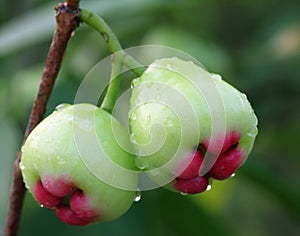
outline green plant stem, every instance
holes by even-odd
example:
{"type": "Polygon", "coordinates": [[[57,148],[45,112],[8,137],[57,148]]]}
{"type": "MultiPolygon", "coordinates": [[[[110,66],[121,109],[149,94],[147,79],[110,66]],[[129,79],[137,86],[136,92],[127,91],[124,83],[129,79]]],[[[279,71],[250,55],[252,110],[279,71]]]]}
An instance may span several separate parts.
{"type": "Polygon", "coordinates": [[[112,63],[111,64],[111,68],[110,83],[107,89],[106,94],[101,105],[101,108],[109,112],[110,113],[112,113],[113,108],[115,104],[120,86],[120,73],[122,68],[122,64],[119,59],[115,54],[112,54],[112,60],[111,58],[112,63]]]}
{"type": "Polygon", "coordinates": [[[115,35],[111,29],[104,20],[94,13],[90,11],[85,9],[81,9],[80,16],[82,21],[90,26],[100,33],[106,42],[111,53],[116,54],[117,52],[119,56],[122,63],[131,70],[132,70],[135,75],[139,76],[144,72],[145,68],[145,67],[138,62],[124,51],[118,39],[115,35]]]}
{"type": "Polygon", "coordinates": [[[138,62],[124,51],[118,39],[110,28],[105,21],[94,13],[90,11],[85,9],[81,9],[80,16],[82,21],[90,26],[100,33],[106,42],[110,51],[112,54],[112,66],[111,70],[110,83],[109,85],[103,101],[101,105],[101,108],[106,110],[111,113],[115,104],[120,86],[120,79],[119,75],[121,71],[122,65],[123,64],[129,68],[136,76],[140,76],[144,71],[145,67],[138,62]]]}

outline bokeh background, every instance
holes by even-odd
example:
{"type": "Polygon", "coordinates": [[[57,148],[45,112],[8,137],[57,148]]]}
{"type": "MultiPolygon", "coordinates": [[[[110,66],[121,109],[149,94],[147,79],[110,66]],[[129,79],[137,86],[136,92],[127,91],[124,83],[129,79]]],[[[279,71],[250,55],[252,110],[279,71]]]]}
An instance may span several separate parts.
{"type": "MultiPolygon", "coordinates": [[[[215,181],[211,190],[202,194],[191,196],[184,196],[161,189],[143,192],[142,197],[127,213],[116,221],[84,227],[74,227],[63,224],[55,216],[53,212],[40,208],[29,194],[26,195],[20,230],[20,236],[51,235],[61,236],[78,235],[94,236],[99,235],[146,235],[169,235],[173,236],[190,235],[222,235],[263,236],[300,235],[300,71],[300,1],[296,0],[283,1],[277,0],[229,0],[225,1],[211,0],[186,1],[148,0],[82,0],[81,6],[93,10],[105,19],[119,37],[124,47],[128,47],[147,44],[159,44],[178,48],[190,54],[203,63],[208,70],[222,75],[224,79],[246,93],[254,108],[259,120],[259,134],[253,151],[245,165],[236,173],[236,177],[221,182],[215,181]]],[[[0,232],[2,232],[6,216],[8,197],[12,173],[12,163],[19,148],[39,82],[55,25],[53,8],[60,1],[16,0],[5,0],[0,2],[0,152],[0,232]]],[[[99,61],[109,53],[104,42],[97,33],[83,25],[76,32],[69,45],[62,68],[48,107],[48,114],[59,104],[65,102],[72,103],[78,86],[86,73],[99,61]]]]}

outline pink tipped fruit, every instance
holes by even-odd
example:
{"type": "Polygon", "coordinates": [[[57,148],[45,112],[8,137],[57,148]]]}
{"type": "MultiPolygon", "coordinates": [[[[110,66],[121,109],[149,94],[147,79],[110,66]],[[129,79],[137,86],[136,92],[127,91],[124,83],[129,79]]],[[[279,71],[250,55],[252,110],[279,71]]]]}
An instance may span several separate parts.
{"type": "Polygon", "coordinates": [[[189,193],[196,193],[205,190],[210,177],[221,180],[227,178],[233,174],[247,158],[253,146],[257,132],[257,119],[251,106],[245,95],[227,83],[218,75],[210,73],[196,63],[173,57],[159,59],[153,62],[143,74],[133,82],[132,94],[130,100],[130,111],[132,115],[130,119],[130,132],[135,135],[135,139],[132,143],[137,153],[141,153],[144,155],[136,155],[137,164],[142,164],[150,169],[162,167],[171,161],[175,155],[188,151],[193,152],[193,147],[200,145],[193,159],[183,156],[180,164],[165,170],[165,175],[175,178],[167,187],[173,190],[189,193]],[[156,136],[151,129],[157,124],[161,124],[165,132],[163,145],[158,150],[156,142],[149,142],[149,133],[153,140],[160,139],[161,133],[156,136]],[[150,150],[157,150],[154,154],[145,155],[150,150]],[[206,159],[202,168],[200,163],[206,159]],[[199,170],[209,171],[204,174],[199,170]]]}
{"type": "MultiPolygon", "coordinates": [[[[204,158],[201,150],[198,149],[195,153],[192,160],[188,159],[190,162],[183,172],[179,174],[179,175],[174,181],[174,188],[178,191],[189,194],[194,194],[202,192],[206,190],[209,183],[208,178],[205,176],[199,176],[199,171],[201,167],[204,158]]],[[[180,165],[183,166],[183,164],[180,165]]]]}
{"type": "Polygon", "coordinates": [[[62,198],[54,195],[50,193],[46,190],[45,189],[42,184],[39,180],[33,190],[33,193],[37,201],[43,206],[50,209],[56,207],[61,202],[62,198]]]}
{"type": "MultiPolygon", "coordinates": [[[[131,169],[135,168],[131,154],[121,147],[115,138],[115,131],[122,140],[130,139],[127,131],[111,114],[91,104],[76,104],[75,106],[67,105],[53,113],[43,120],[31,133],[28,137],[22,149],[22,156],[21,165],[23,179],[27,188],[31,191],[38,202],[45,207],[56,211],[58,218],[65,223],[73,225],[85,225],[105,221],[111,221],[119,217],[127,211],[132,204],[135,194],[135,185],[131,190],[124,190],[115,185],[118,181],[109,185],[100,180],[87,166],[85,161],[92,160],[96,160],[97,169],[93,171],[101,171],[108,166],[101,163],[104,158],[111,158],[113,162],[122,168],[131,169]],[[89,150],[98,150],[96,145],[100,145],[103,152],[91,151],[86,152],[85,147],[88,145],[89,150]]],[[[136,183],[136,176],[133,176],[129,181],[136,183]]]]}
{"type": "Polygon", "coordinates": [[[176,179],[175,181],[174,188],[183,193],[192,194],[194,194],[202,192],[206,190],[209,184],[208,178],[204,176],[197,176],[188,180],[182,179],[176,179]]]}
{"type": "Polygon", "coordinates": [[[216,162],[213,166],[209,172],[209,176],[215,179],[222,180],[223,180],[231,176],[238,169],[241,164],[243,160],[242,155],[242,150],[237,148],[233,148],[231,149],[230,149],[226,152],[221,154],[218,158],[216,162]]]}

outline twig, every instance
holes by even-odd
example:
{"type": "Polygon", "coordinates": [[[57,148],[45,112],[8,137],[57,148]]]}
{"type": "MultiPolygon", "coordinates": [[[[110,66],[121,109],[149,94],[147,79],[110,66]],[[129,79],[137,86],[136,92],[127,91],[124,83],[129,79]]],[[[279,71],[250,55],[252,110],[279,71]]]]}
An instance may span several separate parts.
{"type": "MultiPolygon", "coordinates": [[[[60,4],[55,8],[56,12],[56,23],[57,23],[52,42],[48,54],[46,63],[41,80],[37,96],[33,106],[24,136],[23,143],[34,128],[43,118],[46,108],[47,103],[49,98],[62,62],[64,53],[68,42],[73,32],[79,24],[79,0],[70,0],[60,4]]],[[[25,191],[25,187],[22,178],[21,172],[19,168],[19,164],[21,157],[21,152],[18,152],[14,165],[13,181],[10,193],[6,225],[4,229],[4,236],[13,236],[17,235],[21,216],[25,191]]]]}
{"type": "Polygon", "coordinates": [[[79,4],[80,0],[66,0],[66,7],[71,10],[73,11],[77,11],[79,8],[79,4]]]}

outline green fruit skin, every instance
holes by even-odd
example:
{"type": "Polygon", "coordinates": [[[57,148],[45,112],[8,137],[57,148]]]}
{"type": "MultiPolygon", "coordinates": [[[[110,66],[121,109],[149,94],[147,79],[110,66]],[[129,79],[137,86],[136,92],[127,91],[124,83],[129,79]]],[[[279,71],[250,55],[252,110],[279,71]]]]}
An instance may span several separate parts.
{"type": "MultiPolygon", "coordinates": [[[[126,212],[132,204],[135,195],[135,191],[129,191],[116,188],[108,185],[97,178],[84,164],[78,151],[74,134],[78,129],[82,133],[96,132],[98,140],[101,144],[104,151],[114,162],[122,167],[130,170],[135,168],[131,155],[122,149],[115,140],[113,132],[117,132],[124,139],[128,139],[128,134],[124,127],[114,118],[107,112],[92,105],[86,104],[77,104],[75,105],[66,105],[64,108],[54,112],[42,121],[32,132],[27,139],[22,149],[22,158],[20,166],[26,187],[32,192],[38,180],[49,177],[54,178],[64,177],[73,183],[75,187],[82,190],[85,195],[89,198],[92,209],[98,209],[101,214],[99,221],[108,221],[113,220],[126,212]],[[87,113],[94,112],[95,120],[87,119],[87,113]]],[[[88,144],[94,142],[94,140],[85,140],[88,149],[88,144]]],[[[136,178],[130,181],[137,182],[136,178]]],[[[98,155],[96,152],[92,154],[98,155]]]]}
{"type": "Polygon", "coordinates": [[[226,133],[234,130],[240,133],[241,135],[238,145],[243,151],[244,162],[252,149],[257,132],[257,119],[251,106],[245,95],[224,81],[217,75],[209,73],[202,68],[190,62],[182,60],[175,58],[166,58],[157,60],[149,66],[147,70],[138,78],[132,82],[133,88],[130,103],[130,126],[132,134],[134,138],[133,143],[137,152],[136,160],[137,166],[147,170],[163,166],[171,160],[176,153],[178,145],[181,144],[181,149],[183,153],[189,153],[206,139],[210,137],[212,125],[210,109],[204,95],[197,90],[193,82],[207,79],[213,82],[221,98],[224,105],[224,109],[214,111],[215,117],[226,117],[225,122],[226,133]],[[157,144],[155,140],[160,139],[161,135],[165,135],[165,139],[162,147],[154,153],[152,152],[157,144]],[[182,130],[193,133],[196,127],[201,132],[195,135],[187,136],[182,140],[182,130]],[[184,97],[190,107],[188,108],[180,102],[178,94],[184,97]],[[153,132],[153,126],[161,124],[160,128],[166,130],[153,132]],[[162,103],[163,100],[171,101],[169,106],[162,103]],[[184,113],[185,109],[189,109],[193,111],[192,113],[184,113]],[[182,109],[182,115],[177,118],[178,112],[182,109]],[[138,155],[140,153],[145,154],[144,156],[138,155]],[[175,103],[176,109],[172,107],[175,103]],[[173,88],[174,92],[170,92],[173,88]]]}

